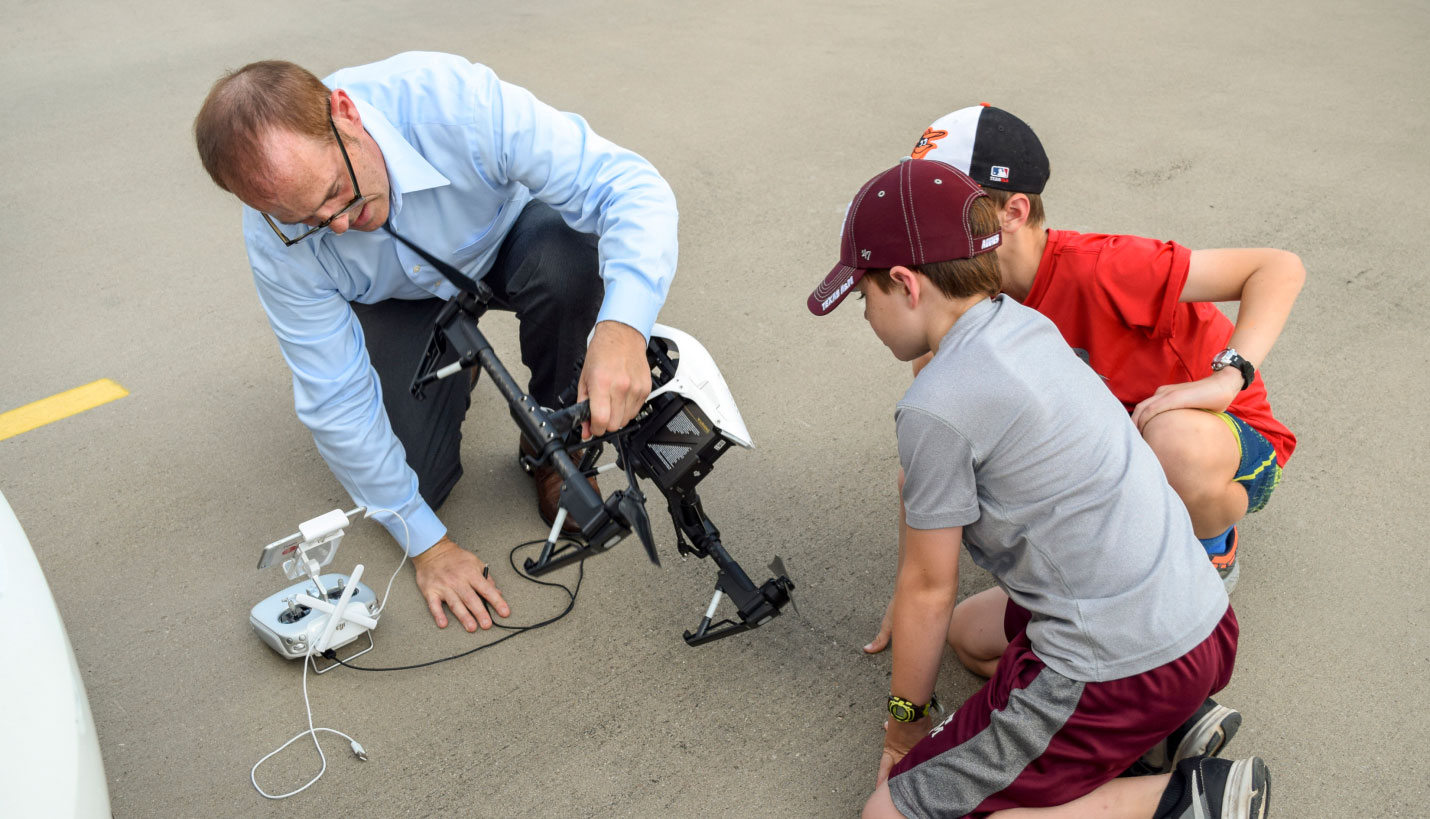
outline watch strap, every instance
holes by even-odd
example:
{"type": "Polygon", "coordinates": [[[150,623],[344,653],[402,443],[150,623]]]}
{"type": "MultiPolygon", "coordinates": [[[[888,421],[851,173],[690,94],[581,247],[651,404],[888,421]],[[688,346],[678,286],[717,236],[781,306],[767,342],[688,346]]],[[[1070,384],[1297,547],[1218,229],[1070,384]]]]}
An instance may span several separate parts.
{"type": "Polygon", "coordinates": [[[888,698],[888,710],[891,717],[896,721],[906,723],[914,722],[928,715],[931,710],[938,710],[939,708],[936,696],[932,696],[927,704],[920,706],[909,700],[891,694],[888,698]]]}
{"type": "Polygon", "coordinates": [[[1229,347],[1225,349],[1214,357],[1212,367],[1213,371],[1219,371],[1229,364],[1235,367],[1241,372],[1243,379],[1242,391],[1248,388],[1254,381],[1256,370],[1254,366],[1234,349],[1229,347]]]}

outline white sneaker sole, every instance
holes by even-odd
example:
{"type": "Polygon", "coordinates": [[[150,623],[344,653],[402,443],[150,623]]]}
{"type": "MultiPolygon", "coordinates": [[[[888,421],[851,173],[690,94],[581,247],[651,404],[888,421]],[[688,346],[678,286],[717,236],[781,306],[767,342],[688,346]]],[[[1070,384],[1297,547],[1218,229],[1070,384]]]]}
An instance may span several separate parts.
{"type": "Polygon", "coordinates": [[[1269,805],[1270,785],[1269,769],[1259,757],[1234,761],[1227,778],[1220,811],[1218,815],[1219,819],[1265,819],[1269,805]]]}
{"type": "Polygon", "coordinates": [[[1240,560],[1237,560],[1232,566],[1228,573],[1222,580],[1226,592],[1229,596],[1234,590],[1238,581],[1241,568],[1240,560]]]}
{"type": "Polygon", "coordinates": [[[1184,759],[1200,756],[1217,757],[1237,731],[1242,721],[1240,713],[1226,706],[1216,705],[1200,718],[1197,722],[1185,735],[1177,747],[1170,767],[1173,768],[1184,759]]]}

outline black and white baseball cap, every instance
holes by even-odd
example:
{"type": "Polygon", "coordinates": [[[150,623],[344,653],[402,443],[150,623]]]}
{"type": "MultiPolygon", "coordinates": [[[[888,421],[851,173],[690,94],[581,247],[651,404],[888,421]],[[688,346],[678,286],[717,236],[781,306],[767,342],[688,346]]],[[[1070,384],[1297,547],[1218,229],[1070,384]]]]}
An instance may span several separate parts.
{"type": "Polygon", "coordinates": [[[955,111],[939,119],[926,129],[915,145],[911,155],[916,159],[938,159],[957,168],[985,187],[1039,195],[1044,189],[1050,172],[1048,159],[1038,138],[1027,124],[1007,112],[984,103],[955,111]]]}

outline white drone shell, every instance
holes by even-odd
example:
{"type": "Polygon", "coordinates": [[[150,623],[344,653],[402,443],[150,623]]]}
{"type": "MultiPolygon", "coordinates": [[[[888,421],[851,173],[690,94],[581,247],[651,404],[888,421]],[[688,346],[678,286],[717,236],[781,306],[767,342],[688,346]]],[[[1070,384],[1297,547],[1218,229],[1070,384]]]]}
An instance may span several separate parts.
{"type": "Polygon", "coordinates": [[[651,393],[650,399],[668,392],[676,393],[698,405],[726,438],[744,448],[754,448],[753,442],[726,383],[708,351],[693,337],[683,331],[656,323],[650,335],[669,341],[679,354],[675,374],[668,382],[651,393]]]}

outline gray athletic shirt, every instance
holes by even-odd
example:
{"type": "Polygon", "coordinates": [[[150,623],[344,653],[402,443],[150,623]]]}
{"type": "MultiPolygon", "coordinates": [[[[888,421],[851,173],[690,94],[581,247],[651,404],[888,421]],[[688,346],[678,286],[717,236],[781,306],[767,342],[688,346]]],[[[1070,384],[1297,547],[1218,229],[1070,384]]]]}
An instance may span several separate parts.
{"type": "Polygon", "coordinates": [[[1034,652],[1053,670],[1079,681],[1107,681],[1135,675],[1180,657],[1208,636],[1227,610],[1228,596],[1193,532],[1184,505],[1167,483],[1157,458],[1139,435],[1122,405],[1068,346],[1054,325],[1039,313],[1003,296],[976,304],[957,321],[900,402],[895,415],[900,458],[906,474],[903,496],[909,526],[920,530],[963,526],[963,540],[975,563],[991,572],[1012,600],[1032,613],[1028,633],[1034,652]]]}

